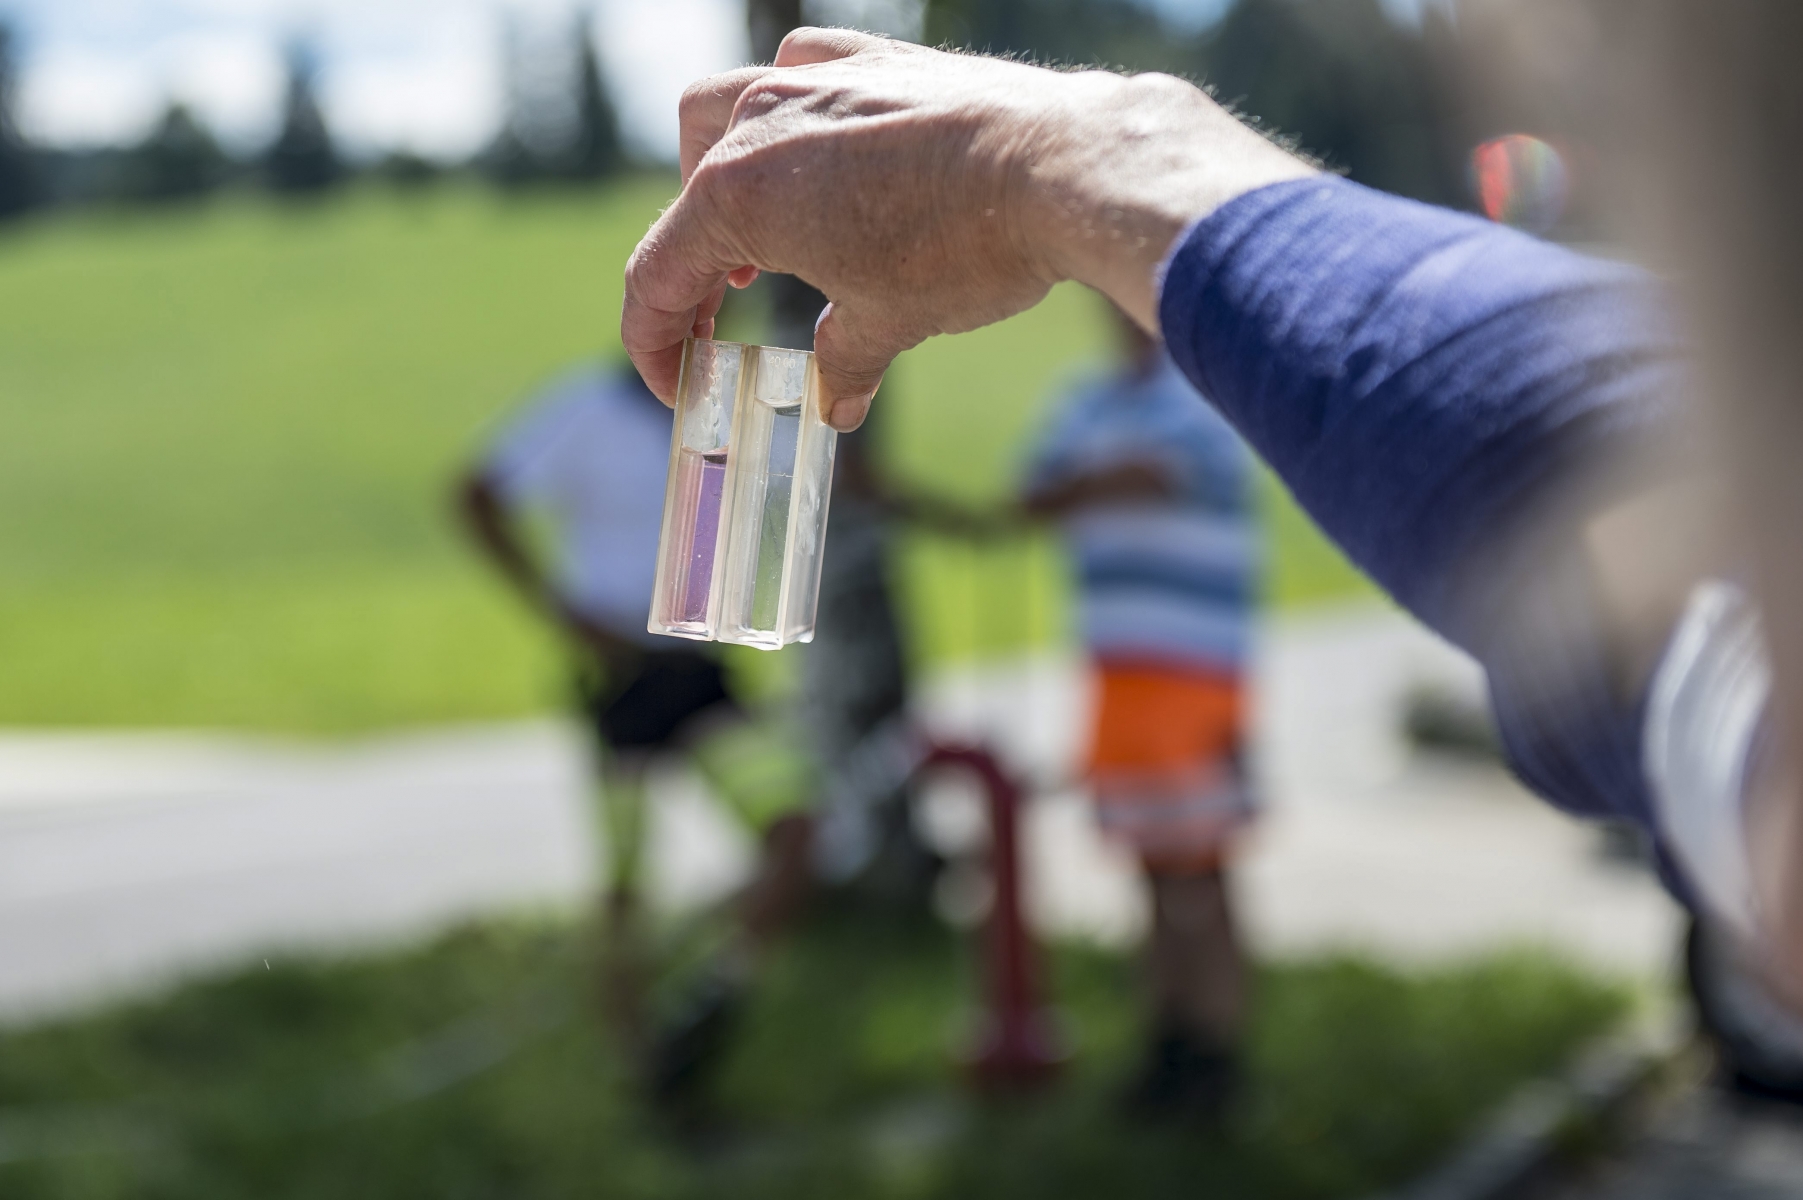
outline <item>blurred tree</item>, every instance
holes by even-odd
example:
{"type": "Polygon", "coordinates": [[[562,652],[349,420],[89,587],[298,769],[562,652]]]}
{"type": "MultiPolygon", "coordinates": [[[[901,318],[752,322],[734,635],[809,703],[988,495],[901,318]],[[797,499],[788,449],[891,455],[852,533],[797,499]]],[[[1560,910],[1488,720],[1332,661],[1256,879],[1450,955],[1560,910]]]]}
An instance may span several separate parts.
{"type": "Polygon", "coordinates": [[[15,110],[17,83],[17,68],[14,50],[14,36],[10,26],[0,23],[0,220],[16,215],[30,208],[41,199],[42,181],[36,154],[17,128],[15,110]]]}
{"type": "Polygon", "coordinates": [[[287,193],[318,193],[340,182],[345,174],[314,92],[316,58],[310,47],[300,41],[290,45],[287,55],[288,78],[281,131],[266,153],[264,163],[268,185],[275,191],[287,193]]]}
{"type": "Polygon", "coordinates": [[[923,41],[927,0],[803,0],[801,17],[804,24],[848,27],[916,43],[923,41]]]}
{"type": "Polygon", "coordinates": [[[528,21],[518,13],[509,14],[503,26],[502,48],[506,95],[506,116],[501,131],[478,159],[481,169],[499,184],[513,186],[552,180],[592,181],[608,177],[624,165],[625,156],[618,123],[594,40],[592,15],[584,11],[570,26],[528,21]]]}
{"type": "Polygon", "coordinates": [[[519,14],[508,12],[503,15],[501,29],[501,55],[505,94],[505,112],[501,128],[494,139],[478,157],[477,164],[484,173],[501,186],[515,186],[539,175],[531,137],[534,127],[542,123],[538,114],[542,107],[534,81],[541,73],[534,71],[526,60],[526,44],[519,14]]]}
{"type": "Polygon", "coordinates": [[[567,172],[573,179],[595,180],[614,174],[624,163],[624,155],[616,112],[609,96],[595,43],[593,14],[585,11],[575,18],[575,139],[569,153],[567,172]]]}
{"type": "Polygon", "coordinates": [[[1436,203],[1457,204],[1466,201],[1462,156],[1451,148],[1435,68],[1419,35],[1392,22],[1376,0],[1241,0],[1202,44],[1200,58],[1205,78],[1222,98],[1275,131],[1296,138],[1302,146],[1361,183],[1436,203]]]}
{"type": "Polygon", "coordinates": [[[802,0],[747,0],[747,19],[753,60],[764,64],[773,61],[782,40],[791,30],[803,24],[802,0]]]}
{"type": "Polygon", "coordinates": [[[1026,6],[1026,0],[930,0],[926,25],[926,39],[931,44],[946,44],[995,53],[1003,53],[1026,50],[1032,40],[1028,34],[1029,24],[1022,11],[1026,6]]]}
{"type": "Polygon", "coordinates": [[[1016,54],[1047,62],[1123,66],[1135,70],[1185,71],[1194,69],[1194,39],[1174,34],[1149,5],[1138,0],[932,0],[928,10],[926,38],[929,43],[947,43],[992,53],[1016,54]]]}
{"type": "Polygon", "coordinates": [[[445,173],[445,167],[438,162],[407,150],[395,150],[386,155],[375,167],[375,174],[380,178],[400,188],[411,189],[421,188],[437,182],[445,173]]]}
{"type": "MultiPolygon", "coordinates": [[[[1443,79],[1445,54],[1431,53],[1420,33],[1392,22],[1378,0],[1239,0],[1213,30],[1201,35],[1182,35],[1166,26],[1146,0],[931,0],[927,40],[1056,62],[1089,63],[1200,76],[1226,101],[1365,184],[1440,203],[1465,203],[1463,146],[1451,129],[1443,79]]],[[[1444,36],[1447,23],[1436,10],[1427,13],[1430,36],[1444,36]]]]}
{"type": "Polygon", "coordinates": [[[226,178],[232,164],[215,139],[186,105],[172,101],[146,138],[125,153],[118,165],[116,192],[121,198],[133,200],[166,201],[196,197],[216,189],[226,178]]]}

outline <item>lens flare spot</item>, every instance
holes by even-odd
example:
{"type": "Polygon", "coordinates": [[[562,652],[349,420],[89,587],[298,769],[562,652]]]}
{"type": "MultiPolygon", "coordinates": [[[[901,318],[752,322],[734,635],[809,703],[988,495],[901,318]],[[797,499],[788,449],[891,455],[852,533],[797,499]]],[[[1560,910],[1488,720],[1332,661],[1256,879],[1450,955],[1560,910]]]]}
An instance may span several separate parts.
{"type": "Polygon", "coordinates": [[[1543,232],[1554,227],[1563,215],[1569,192],[1569,173],[1563,157],[1551,143],[1526,134],[1511,134],[1482,142],[1473,150],[1470,164],[1472,180],[1481,209],[1490,219],[1535,232],[1543,232]]]}

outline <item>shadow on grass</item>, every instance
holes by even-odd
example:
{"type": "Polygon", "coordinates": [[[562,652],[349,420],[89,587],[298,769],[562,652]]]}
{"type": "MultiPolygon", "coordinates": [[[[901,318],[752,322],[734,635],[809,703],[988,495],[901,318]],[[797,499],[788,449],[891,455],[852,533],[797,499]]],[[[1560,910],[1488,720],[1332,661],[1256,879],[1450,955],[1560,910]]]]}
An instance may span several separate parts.
{"type": "Polygon", "coordinates": [[[1391,1184],[1431,1160],[1520,1081],[1551,1066],[1622,1013],[1626,997],[1539,956],[1513,955],[1455,969],[1408,975],[1355,959],[1331,959],[1265,969],[1251,1054],[1252,1088],[1232,1128],[1220,1134],[1130,1126],[1114,1104],[1137,1047],[1132,964],[1110,953],[1064,946],[1052,956],[1056,992],[1077,1036],[1078,1052],[1060,1086],[1041,1098],[981,1102],[965,1092],[950,1053],[971,996],[968,945],[942,929],[822,915],[770,965],[716,1093],[727,1130],[703,1147],[666,1137],[633,1100],[617,1062],[590,1016],[586,933],[570,924],[492,924],[465,929],[420,950],[330,962],[286,961],[186,987],[161,1000],[0,1036],[0,1195],[18,1200],[142,1198],[297,1200],[427,1197],[785,1197],[1342,1196],[1391,1184]]]}

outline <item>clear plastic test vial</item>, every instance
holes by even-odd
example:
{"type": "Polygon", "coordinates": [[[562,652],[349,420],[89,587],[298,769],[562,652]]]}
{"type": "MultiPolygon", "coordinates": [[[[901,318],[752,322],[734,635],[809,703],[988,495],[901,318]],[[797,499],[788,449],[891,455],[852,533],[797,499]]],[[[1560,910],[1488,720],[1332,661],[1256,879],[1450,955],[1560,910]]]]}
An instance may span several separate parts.
{"type": "Polygon", "coordinates": [[[819,416],[817,378],[812,353],[691,338],[684,348],[649,630],[654,633],[773,649],[813,637],[836,434],[819,416]]]}

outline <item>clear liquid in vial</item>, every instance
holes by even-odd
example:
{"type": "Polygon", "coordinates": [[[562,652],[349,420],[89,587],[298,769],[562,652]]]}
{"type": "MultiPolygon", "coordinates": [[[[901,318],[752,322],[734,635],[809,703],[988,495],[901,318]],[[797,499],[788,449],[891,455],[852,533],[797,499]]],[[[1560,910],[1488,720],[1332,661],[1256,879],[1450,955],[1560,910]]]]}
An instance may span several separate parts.
{"type": "Polygon", "coordinates": [[[689,527],[692,532],[687,550],[683,582],[672,624],[705,625],[708,617],[709,598],[714,572],[727,461],[725,451],[703,454],[685,449],[679,454],[677,495],[693,506],[694,518],[689,527]]]}
{"type": "Polygon", "coordinates": [[[758,630],[777,630],[780,622],[780,606],[794,483],[794,475],[801,424],[801,404],[797,403],[774,412],[755,572],[751,625],[758,630]]]}

